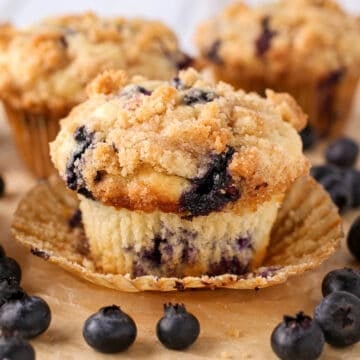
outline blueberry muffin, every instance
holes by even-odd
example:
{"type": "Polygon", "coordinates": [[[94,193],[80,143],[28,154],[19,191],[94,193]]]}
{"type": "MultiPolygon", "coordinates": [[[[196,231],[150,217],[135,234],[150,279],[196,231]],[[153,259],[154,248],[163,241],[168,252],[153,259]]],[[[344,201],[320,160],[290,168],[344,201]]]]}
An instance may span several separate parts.
{"type": "Polygon", "coordinates": [[[67,115],[71,108],[85,99],[85,86],[99,73],[108,69],[126,69],[131,75],[140,74],[152,79],[168,79],[174,76],[178,70],[189,65],[190,59],[179,50],[177,40],[173,32],[160,22],[137,19],[111,18],[101,18],[91,13],[47,19],[27,29],[17,29],[9,25],[0,25],[0,98],[3,102],[21,155],[30,169],[39,177],[47,176],[51,169],[48,146],[48,142],[54,139],[59,127],[59,119],[67,115]]]}
{"type": "Polygon", "coordinates": [[[204,80],[194,69],[187,69],[170,81],[151,81],[141,77],[130,78],[124,71],[108,71],[97,77],[89,86],[89,99],[75,108],[61,123],[61,130],[50,146],[52,160],[68,187],[78,193],[84,226],[93,259],[102,271],[137,276],[149,274],[159,276],[196,276],[202,274],[215,275],[227,273],[242,274],[259,265],[264,258],[272,225],[286,192],[296,179],[308,173],[308,162],[302,152],[301,140],[297,133],[306,124],[306,117],[290,95],[267,91],[266,98],[233,89],[230,85],[223,83],[213,84],[204,80]]]}
{"type": "Polygon", "coordinates": [[[275,2],[249,7],[242,3],[232,4],[216,17],[200,25],[196,34],[196,41],[200,54],[202,65],[210,68],[216,78],[229,82],[236,87],[262,94],[266,88],[288,92],[295,98],[309,116],[310,125],[322,136],[335,136],[341,133],[346,123],[360,73],[360,23],[358,19],[347,14],[332,0],[279,0],[275,2]]]}

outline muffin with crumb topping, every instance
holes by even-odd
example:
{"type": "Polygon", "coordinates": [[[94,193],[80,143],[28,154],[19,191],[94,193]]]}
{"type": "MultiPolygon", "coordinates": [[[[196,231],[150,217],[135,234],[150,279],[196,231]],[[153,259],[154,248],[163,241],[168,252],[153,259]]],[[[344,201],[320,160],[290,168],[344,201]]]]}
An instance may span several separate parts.
{"type": "Polygon", "coordinates": [[[52,160],[68,187],[78,193],[85,232],[90,244],[90,251],[96,265],[105,272],[132,275],[181,276],[215,275],[228,273],[240,275],[260,265],[266,253],[270,231],[286,192],[298,178],[307,174],[309,165],[302,152],[301,140],[297,133],[306,123],[305,115],[289,95],[267,91],[266,98],[236,90],[224,83],[215,84],[205,81],[194,69],[187,69],[170,81],[151,81],[141,77],[130,77],[122,71],[105,72],[89,85],[89,99],[74,109],[61,123],[61,130],[50,146],[52,160]]]}
{"type": "Polygon", "coordinates": [[[128,73],[144,75],[151,79],[168,79],[174,76],[178,70],[188,66],[191,59],[180,51],[176,37],[172,31],[160,22],[140,19],[110,18],[101,18],[91,13],[77,15],[46,19],[39,23],[26,29],[17,29],[9,25],[0,25],[0,98],[4,104],[20,154],[28,166],[38,178],[47,176],[51,170],[48,146],[48,142],[53,140],[59,128],[59,118],[66,116],[71,108],[85,99],[85,86],[99,73],[108,69],[126,69],[128,73]]]}
{"type": "Polygon", "coordinates": [[[360,74],[360,23],[358,19],[346,13],[332,0],[278,0],[271,3],[250,7],[242,3],[235,3],[226,8],[222,13],[200,25],[196,34],[196,40],[203,66],[208,67],[218,80],[223,80],[248,91],[256,91],[262,94],[266,88],[291,93],[309,116],[310,125],[322,136],[335,136],[341,133],[346,123],[360,74]]]}

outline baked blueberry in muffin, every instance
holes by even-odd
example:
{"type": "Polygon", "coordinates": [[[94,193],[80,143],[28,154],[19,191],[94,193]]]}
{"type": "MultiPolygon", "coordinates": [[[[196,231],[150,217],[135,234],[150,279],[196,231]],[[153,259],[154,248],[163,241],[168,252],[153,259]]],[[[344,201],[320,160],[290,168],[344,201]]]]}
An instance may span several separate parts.
{"type": "Polygon", "coordinates": [[[266,98],[236,90],[224,83],[214,84],[206,81],[192,68],[170,81],[151,81],[138,76],[131,78],[123,71],[108,71],[98,76],[89,87],[89,99],[74,109],[61,123],[61,131],[50,147],[53,162],[69,188],[78,192],[85,233],[89,240],[91,254],[98,267],[107,272],[137,276],[149,274],[159,276],[216,275],[225,273],[242,274],[259,265],[264,258],[271,228],[286,191],[300,177],[308,173],[308,162],[302,152],[301,140],[297,132],[305,126],[306,117],[291,96],[267,91],[266,98]]]}

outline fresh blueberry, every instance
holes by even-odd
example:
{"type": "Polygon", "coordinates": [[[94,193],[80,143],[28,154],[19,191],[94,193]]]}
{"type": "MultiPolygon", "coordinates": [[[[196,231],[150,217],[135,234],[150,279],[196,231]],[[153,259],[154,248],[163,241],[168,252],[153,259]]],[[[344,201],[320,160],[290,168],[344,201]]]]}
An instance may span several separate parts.
{"type": "Polygon", "coordinates": [[[35,360],[35,352],[32,346],[25,340],[21,336],[15,335],[8,334],[0,336],[0,359],[9,360],[35,360]]]}
{"type": "Polygon", "coordinates": [[[351,204],[353,208],[356,208],[360,206],[360,171],[356,169],[347,169],[343,171],[344,175],[344,180],[347,185],[351,189],[352,195],[352,204],[351,204]]]}
{"type": "Polygon", "coordinates": [[[360,299],[350,293],[342,291],[335,291],[325,297],[315,310],[315,319],[322,329],[327,343],[337,347],[342,347],[354,344],[360,340],[360,299]]]}
{"type": "Polygon", "coordinates": [[[360,273],[357,271],[349,268],[340,269],[334,270],[328,273],[323,280],[322,285],[322,293],[324,297],[331,293],[337,291],[344,291],[349,292],[356,296],[360,298],[360,273]]]}
{"type": "Polygon", "coordinates": [[[12,297],[12,299],[1,306],[0,311],[0,327],[10,331],[15,331],[25,338],[33,338],[41,334],[46,331],[50,324],[51,318],[51,312],[47,303],[42,299],[36,296],[29,296],[23,292],[12,297]]]}
{"type": "Polygon", "coordinates": [[[348,233],[347,240],[347,244],[349,249],[351,253],[356,259],[360,261],[360,215],[353,223],[348,233]]]}
{"type": "Polygon", "coordinates": [[[288,316],[284,316],[283,321],[274,330],[271,336],[271,347],[278,357],[283,360],[313,360],[318,358],[321,354],[325,343],[322,331],[318,324],[302,312],[298,312],[295,317],[288,316]]]}
{"type": "Polygon", "coordinates": [[[302,140],[304,150],[308,150],[312,148],[315,144],[317,139],[314,130],[308,125],[300,132],[300,136],[302,140]]]}
{"type": "Polygon", "coordinates": [[[22,290],[17,280],[13,278],[8,278],[10,279],[5,279],[1,281],[0,282],[0,306],[1,306],[8,301],[13,298],[18,296],[18,294],[22,292],[22,290]]]}
{"type": "Polygon", "coordinates": [[[0,174],[0,197],[2,197],[4,195],[5,191],[5,182],[2,176],[0,174]]]}
{"type": "Polygon", "coordinates": [[[7,257],[4,257],[0,258],[0,281],[5,280],[3,279],[13,278],[17,280],[19,284],[20,283],[21,277],[21,269],[19,265],[14,259],[7,257]]]}
{"type": "Polygon", "coordinates": [[[0,258],[1,258],[5,257],[6,253],[5,255],[5,250],[4,249],[0,244],[0,258]]]}
{"type": "Polygon", "coordinates": [[[100,352],[107,353],[117,353],[125,350],[134,342],[137,335],[137,329],[135,323],[132,318],[125,313],[116,305],[101,308],[98,312],[89,317],[86,321],[83,328],[83,336],[88,345],[100,352]]]}
{"type": "Polygon", "coordinates": [[[332,200],[338,208],[340,213],[342,213],[346,210],[351,207],[352,203],[352,189],[347,183],[342,171],[335,171],[333,172],[322,176],[318,181],[325,189],[329,194],[332,200]]]}
{"type": "Polygon", "coordinates": [[[200,330],[200,326],[199,322],[195,316],[187,312],[185,306],[180,304],[164,304],[164,317],[161,318],[157,324],[156,330],[157,336],[161,343],[167,348],[175,350],[181,350],[186,348],[193,344],[199,336],[200,330]]]}
{"type": "Polygon", "coordinates": [[[321,180],[329,175],[338,174],[340,174],[341,173],[339,169],[332,165],[327,164],[323,165],[313,166],[310,171],[311,176],[316,180],[319,182],[321,182],[321,180]]]}
{"type": "Polygon", "coordinates": [[[328,147],[325,154],[328,163],[336,165],[340,167],[350,167],[354,165],[357,159],[359,151],[359,147],[355,141],[349,138],[340,138],[331,143],[328,147]]]}

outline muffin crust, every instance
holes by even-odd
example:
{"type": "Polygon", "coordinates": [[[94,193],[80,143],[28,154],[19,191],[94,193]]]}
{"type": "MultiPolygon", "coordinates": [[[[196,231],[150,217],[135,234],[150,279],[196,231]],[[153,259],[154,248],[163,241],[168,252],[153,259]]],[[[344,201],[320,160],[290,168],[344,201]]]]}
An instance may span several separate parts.
{"type": "Polygon", "coordinates": [[[153,79],[169,79],[180,69],[189,65],[191,59],[179,50],[175,34],[167,27],[160,22],[141,19],[109,18],[101,18],[92,13],[80,14],[46,19],[32,27],[20,30],[8,25],[1,25],[0,30],[0,96],[14,107],[34,112],[54,112],[64,116],[72,107],[85,99],[85,87],[99,72],[109,69],[125,69],[131,74],[141,74],[153,79]]]}

